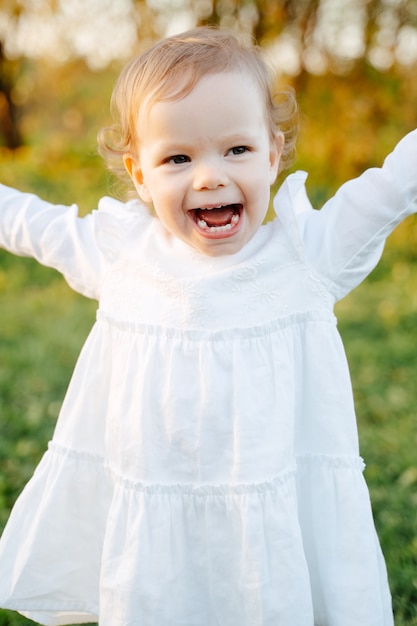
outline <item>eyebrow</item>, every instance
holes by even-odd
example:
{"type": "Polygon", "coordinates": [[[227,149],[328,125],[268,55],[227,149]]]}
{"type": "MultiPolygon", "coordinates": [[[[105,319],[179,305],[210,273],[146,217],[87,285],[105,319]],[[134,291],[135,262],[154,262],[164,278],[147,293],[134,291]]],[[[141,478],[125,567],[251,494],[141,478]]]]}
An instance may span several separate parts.
{"type": "MultiPolygon", "coordinates": [[[[161,139],[161,140],[155,143],[154,152],[188,152],[195,149],[196,143],[189,143],[180,139],[178,140],[161,139]]],[[[243,131],[230,134],[226,134],[218,138],[218,141],[226,144],[231,147],[236,145],[253,144],[257,142],[259,138],[259,133],[243,131]]]]}
{"type": "Polygon", "coordinates": [[[245,142],[254,143],[258,138],[258,133],[250,132],[246,131],[242,131],[228,135],[225,135],[224,139],[229,143],[233,144],[234,143],[241,143],[243,139],[245,144],[245,142]]]}

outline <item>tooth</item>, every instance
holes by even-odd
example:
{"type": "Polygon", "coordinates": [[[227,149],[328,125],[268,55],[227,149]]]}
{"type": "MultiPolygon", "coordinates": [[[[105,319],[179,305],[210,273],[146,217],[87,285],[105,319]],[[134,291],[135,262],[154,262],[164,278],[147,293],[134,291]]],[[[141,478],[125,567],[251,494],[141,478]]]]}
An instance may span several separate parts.
{"type": "Polygon", "coordinates": [[[200,228],[212,232],[221,232],[230,230],[235,225],[239,222],[240,218],[240,213],[234,213],[231,219],[230,223],[220,226],[209,226],[206,221],[200,218],[197,219],[197,223],[200,228]]]}
{"type": "Polygon", "coordinates": [[[212,232],[221,232],[230,230],[232,228],[232,224],[231,223],[220,226],[214,226],[209,228],[209,231],[212,232]]]}

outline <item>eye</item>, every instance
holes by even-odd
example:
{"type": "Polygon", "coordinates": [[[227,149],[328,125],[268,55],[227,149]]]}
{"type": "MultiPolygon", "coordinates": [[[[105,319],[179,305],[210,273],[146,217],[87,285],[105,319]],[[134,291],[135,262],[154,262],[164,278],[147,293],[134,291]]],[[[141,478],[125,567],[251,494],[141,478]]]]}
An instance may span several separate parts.
{"type": "Polygon", "coordinates": [[[229,151],[234,155],[238,155],[243,154],[249,150],[250,149],[246,146],[235,146],[229,151]]]}
{"type": "Polygon", "coordinates": [[[180,154],[181,155],[175,155],[167,158],[164,162],[166,163],[183,164],[190,161],[190,159],[188,156],[180,154]]]}

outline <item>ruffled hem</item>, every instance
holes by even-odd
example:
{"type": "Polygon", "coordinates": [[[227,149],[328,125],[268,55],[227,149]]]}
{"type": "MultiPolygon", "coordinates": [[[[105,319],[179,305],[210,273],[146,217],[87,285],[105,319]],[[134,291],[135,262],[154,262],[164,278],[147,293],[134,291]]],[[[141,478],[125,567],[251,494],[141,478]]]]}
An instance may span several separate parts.
{"type": "Polygon", "coordinates": [[[298,514],[310,577],[315,619],[318,624],[337,626],[354,626],[359,624],[373,626],[393,626],[393,616],[386,568],[374,526],[368,489],[362,475],[365,465],[360,457],[317,455],[305,455],[298,460],[297,482],[298,514]]]}
{"type": "Polygon", "coordinates": [[[16,504],[0,543],[0,605],[20,612],[46,626],[94,622],[100,614],[100,626],[169,625],[205,626],[209,623],[244,626],[286,624],[293,626],[391,626],[393,622],[385,568],[374,529],[367,490],[362,477],[363,461],[355,456],[306,455],[280,475],[261,482],[238,485],[144,485],[115,475],[98,455],[68,449],[53,443],[16,504]]]}
{"type": "Polygon", "coordinates": [[[99,457],[85,452],[73,451],[51,444],[32,477],[15,504],[0,542],[0,606],[20,612],[31,619],[47,626],[60,626],[64,624],[86,623],[97,621],[99,602],[98,578],[106,523],[111,497],[111,490],[107,474],[99,457]]]}
{"type": "Polygon", "coordinates": [[[121,485],[123,489],[130,490],[147,495],[161,495],[166,494],[174,496],[188,496],[197,498],[219,496],[234,496],[246,494],[263,493],[276,490],[283,486],[295,475],[296,469],[295,464],[294,467],[289,469],[272,479],[260,482],[233,484],[206,484],[202,485],[184,484],[147,484],[131,480],[118,475],[112,472],[113,479],[115,484],[121,485]]]}
{"type": "MultiPolygon", "coordinates": [[[[50,609],[47,611],[39,611],[35,609],[26,611],[22,611],[15,609],[23,616],[35,622],[44,626],[64,626],[69,624],[73,625],[78,624],[97,623],[99,618],[98,613],[91,610],[82,612],[78,606],[75,610],[68,607],[65,611],[61,610],[54,611],[50,609]]],[[[10,607],[13,611],[13,607],[10,607]]]]}

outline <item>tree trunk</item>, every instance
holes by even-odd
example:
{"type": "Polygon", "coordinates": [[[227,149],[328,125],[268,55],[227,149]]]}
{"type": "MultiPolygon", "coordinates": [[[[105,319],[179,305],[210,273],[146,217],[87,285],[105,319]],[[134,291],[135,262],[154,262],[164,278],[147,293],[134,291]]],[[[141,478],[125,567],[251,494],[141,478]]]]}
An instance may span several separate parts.
{"type": "Polygon", "coordinates": [[[23,144],[22,138],[18,126],[18,108],[14,103],[12,97],[12,82],[8,73],[6,70],[8,61],[5,57],[3,44],[0,41],[0,135],[2,136],[4,145],[10,149],[15,149],[19,147],[23,144]]]}

